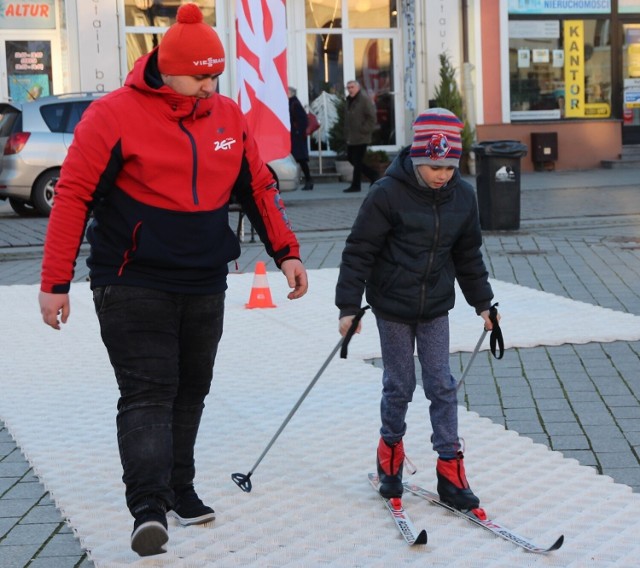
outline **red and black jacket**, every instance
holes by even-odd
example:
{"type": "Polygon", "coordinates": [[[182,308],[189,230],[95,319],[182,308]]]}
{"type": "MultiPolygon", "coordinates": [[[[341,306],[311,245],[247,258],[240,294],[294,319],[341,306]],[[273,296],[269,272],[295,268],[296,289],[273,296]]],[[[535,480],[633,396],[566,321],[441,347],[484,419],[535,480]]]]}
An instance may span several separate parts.
{"type": "Polygon", "coordinates": [[[148,287],[183,293],[216,293],[226,289],[227,263],[240,256],[240,244],[229,226],[228,204],[233,192],[278,267],[286,259],[299,258],[299,245],[291,229],[273,177],[261,159],[256,142],[248,132],[245,117],[235,102],[217,93],[207,99],[183,96],[163,85],[157,67],[157,52],[153,51],[136,62],[123,87],[96,100],[85,112],[74,134],[74,139],[62,168],[46,236],[41,287],[44,292],[65,293],[69,290],[78,251],[88,222],[87,238],[92,248],[88,262],[92,287],[116,284],[148,287]]]}

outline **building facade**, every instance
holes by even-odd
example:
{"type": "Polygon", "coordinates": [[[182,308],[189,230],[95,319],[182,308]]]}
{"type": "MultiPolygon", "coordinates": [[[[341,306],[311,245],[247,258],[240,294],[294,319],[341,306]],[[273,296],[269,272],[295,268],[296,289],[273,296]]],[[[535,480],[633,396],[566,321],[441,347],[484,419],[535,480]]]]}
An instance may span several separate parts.
{"type": "MultiPolygon", "coordinates": [[[[393,151],[411,142],[411,119],[429,105],[439,83],[440,54],[446,53],[456,70],[466,106],[466,119],[475,128],[477,140],[518,140],[532,147],[532,135],[550,135],[558,141],[552,157],[555,169],[599,168],[601,160],[618,158],[624,145],[640,142],[640,0],[286,0],[251,2],[244,0],[197,0],[206,20],[221,36],[228,56],[227,71],[220,78],[220,92],[238,99],[237,33],[246,34],[242,42],[265,54],[275,49],[278,42],[286,41],[286,81],[297,88],[299,98],[317,112],[324,125],[333,120],[327,101],[343,94],[346,81],[356,78],[376,103],[379,127],[375,134],[374,147],[393,151]],[[284,22],[271,18],[276,13],[284,14],[284,22]]],[[[0,4],[0,97],[22,101],[53,93],[112,90],[120,86],[136,58],[156,46],[184,0],[8,0],[0,4]]],[[[538,166],[531,151],[522,163],[524,171],[538,166]]],[[[326,128],[320,149],[332,152],[326,128]]]]}
{"type": "Polygon", "coordinates": [[[557,142],[556,169],[580,169],[600,167],[601,160],[617,160],[625,146],[640,143],[640,0],[504,0],[500,2],[482,2],[480,17],[481,55],[482,72],[477,75],[480,86],[476,96],[483,113],[478,119],[477,135],[479,139],[516,139],[530,146],[529,156],[523,162],[524,169],[531,169],[545,160],[545,156],[536,153],[535,137],[553,135],[557,142]]]}

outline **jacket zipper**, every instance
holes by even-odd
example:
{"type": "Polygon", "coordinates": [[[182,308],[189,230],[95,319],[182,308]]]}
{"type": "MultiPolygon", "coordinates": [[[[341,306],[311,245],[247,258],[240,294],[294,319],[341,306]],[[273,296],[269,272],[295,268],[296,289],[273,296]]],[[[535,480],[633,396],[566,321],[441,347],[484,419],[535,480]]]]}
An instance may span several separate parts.
{"type": "Polygon", "coordinates": [[[437,200],[432,206],[434,213],[435,224],[434,233],[433,245],[429,255],[429,259],[421,287],[421,295],[418,314],[418,318],[423,313],[427,297],[427,282],[429,274],[430,274],[439,241],[439,234],[440,220],[437,200]]]}
{"type": "MultiPolygon", "coordinates": [[[[199,205],[199,200],[197,188],[197,179],[198,159],[197,148],[195,143],[195,139],[183,123],[184,119],[179,119],[179,126],[181,129],[187,136],[190,142],[192,149],[192,160],[193,164],[191,188],[194,205],[199,205]]],[[[194,116],[197,106],[197,100],[193,110],[193,114],[194,116]]]]}

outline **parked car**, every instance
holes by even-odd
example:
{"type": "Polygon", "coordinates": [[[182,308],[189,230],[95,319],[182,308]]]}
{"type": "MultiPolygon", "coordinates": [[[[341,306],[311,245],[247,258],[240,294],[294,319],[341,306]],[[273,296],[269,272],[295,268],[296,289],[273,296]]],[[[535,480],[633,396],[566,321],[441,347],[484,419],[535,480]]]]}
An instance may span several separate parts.
{"type": "Polygon", "coordinates": [[[26,103],[6,102],[0,103],[0,141],[4,148],[0,172],[0,198],[8,199],[13,210],[20,215],[49,214],[53,203],[54,188],[60,173],[60,168],[73,137],[73,131],[82,114],[92,101],[99,97],[101,93],[81,93],[43,97],[26,103]]]}
{"type": "MultiPolygon", "coordinates": [[[[48,216],[53,205],[55,185],[59,177],[61,167],[73,138],[74,129],[87,107],[105,93],[79,93],[49,96],[23,103],[0,101],[0,148],[5,148],[0,163],[0,200],[8,199],[13,210],[20,216],[42,215],[48,216]]],[[[298,190],[301,176],[300,167],[291,155],[284,158],[267,163],[281,191],[298,190]]]]}

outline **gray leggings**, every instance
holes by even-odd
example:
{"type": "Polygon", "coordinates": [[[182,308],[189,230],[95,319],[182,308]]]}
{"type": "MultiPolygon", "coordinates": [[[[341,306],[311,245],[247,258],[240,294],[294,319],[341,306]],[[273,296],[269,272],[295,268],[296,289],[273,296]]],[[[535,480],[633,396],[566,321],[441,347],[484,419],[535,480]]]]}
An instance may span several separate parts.
{"type": "Polygon", "coordinates": [[[449,359],[449,323],[448,316],[442,316],[429,321],[416,324],[404,324],[377,318],[384,369],[381,405],[381,436],[390,444],[397,442],[404,436],[407,428],[405,420],[409,402],[411,402],[416,385],[416,371],[414,353],[416,344],[418,356],[422,370],[422,381],[425,394],[430,403],[429,410],[433,434],[431,440],[434,450],[442,457],[454,457],[460,446],[458,435],[458,418],[456,381],[450,372],[449,359]]]}

